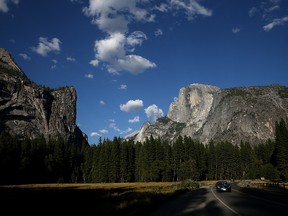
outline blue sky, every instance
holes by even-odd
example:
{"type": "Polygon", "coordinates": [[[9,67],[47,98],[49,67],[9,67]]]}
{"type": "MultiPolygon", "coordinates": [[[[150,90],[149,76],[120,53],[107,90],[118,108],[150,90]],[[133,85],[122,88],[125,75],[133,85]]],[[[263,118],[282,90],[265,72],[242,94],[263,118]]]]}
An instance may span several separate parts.
{"type": "Polygon", "coordinates": [[[39,84],[54,88],[65,86],[74,86],[77,92],[77,123],[83,132],[87,134],[91,144],[98,143],[99,137],[112,139],[116,136],[123,137],[138,129],[147,121],[154,122],[156,118],[166,115],[170,104],[178,94],[180,88],[195,83],[214,85],[222,88],[277,84],[288,85],[288,0],[143,0],[28,0],[0,0],[0,46],[8,50],[22,69],[30,79],[39,84]]]}

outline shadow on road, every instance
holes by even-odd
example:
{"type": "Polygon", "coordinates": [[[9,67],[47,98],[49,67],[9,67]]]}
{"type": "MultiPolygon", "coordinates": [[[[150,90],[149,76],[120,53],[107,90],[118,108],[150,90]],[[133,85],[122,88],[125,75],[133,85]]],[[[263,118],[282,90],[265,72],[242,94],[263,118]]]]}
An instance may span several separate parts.
{"type": "Polygon", "coordinates": [[[211,198],[211,195],[209,191],[209,188],[203,188],[193,191],[191,191],[179,197],[175,200],[165,204],[158,209],[153,214],[152,212],[151,216],[172,216],[200,215],[225,215],[225,213],[221,208],[217,202],[211,198]]]}

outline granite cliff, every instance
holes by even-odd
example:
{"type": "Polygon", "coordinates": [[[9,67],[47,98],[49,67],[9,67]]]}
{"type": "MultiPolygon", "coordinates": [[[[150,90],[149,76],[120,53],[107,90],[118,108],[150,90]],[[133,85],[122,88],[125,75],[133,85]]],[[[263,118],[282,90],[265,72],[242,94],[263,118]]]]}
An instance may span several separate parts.
{"type": "Polygon", "coordinates": [[[152,136],[155,138],[159,137],[173,142],[179,135],[184,136],[188,136],[205,144],[211,141],[219,142],[226,141],[230,142],[234,144],[238,144],[242,141],[254,144],[262,143],[268,140],[274,140],[275,130],[275,123],[283,118],[286,122],[288,118],[288,87],[278,85],[242,87],[221,89],[215,86],[200,84],[192,84],[188,86],[181,88],[177,99],[170,104],[167,116],[160,118],[153,124],[146,122],[141,129],[126,137],[126,139],[132,139],[135,141],[143,142],[148,137],[152,136]]]}
{"type": "Polygon", "coordinates": [[[32,139],[42,136],[48,141],[50,139],[60,137],[69,143],[87,143],[87,137],[76,124],[76,103],[77,97],[75,89],[72,87],[65,87],[57,89],[52,89],[38,85],[30,80],[16,63],[11,55],[4,49],[0,47],[0,132],[4,131],[9,133],[19,139],[27,138],[32,139]]]}

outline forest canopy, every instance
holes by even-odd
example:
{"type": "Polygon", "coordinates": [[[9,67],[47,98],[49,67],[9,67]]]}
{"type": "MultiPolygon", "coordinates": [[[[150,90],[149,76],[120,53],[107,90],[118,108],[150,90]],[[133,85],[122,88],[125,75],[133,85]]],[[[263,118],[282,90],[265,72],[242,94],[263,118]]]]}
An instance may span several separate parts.
{"type": "Polygon", "coordinates": [[[141,143],[116,137],[112,140],[100,138],[97,144],[87,145],[67,144],[60,138],[46,142],[43,136],[37,139],[20,141],[4,132],[0,133],[0,184],[38,183],[64,183],[129,182],[161,182],[181,181],[189,179],[195,180],[240,179],[253,179],[263,177],[267,179],[288,181],[288,132],[286,123],[283,119],[275,124],[275,140],[269,140],[265,143],[254,145],[250,143],[242,143],[238,146],[228,142],[215,143],[212,141],[206,145],[189,137],[180,137],[173,143],[152,137],[141,143]]]}

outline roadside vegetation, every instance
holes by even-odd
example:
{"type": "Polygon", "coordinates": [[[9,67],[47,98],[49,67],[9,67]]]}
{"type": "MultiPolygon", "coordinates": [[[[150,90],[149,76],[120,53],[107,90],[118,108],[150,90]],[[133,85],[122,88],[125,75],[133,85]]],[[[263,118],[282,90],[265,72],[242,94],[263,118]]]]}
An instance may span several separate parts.
{"type": "Polygon", "coordinates": [[[20,205],[23,206],[22,210],[29,211],[29,207],[32,204],[38,208],[45,209],[49,208],[49,211],[55,211],[59,212],[65,210],[66,213],[79,211],[83,213],[86,212],[93,212],[97,215],[147,215],[152,212],[158,207],[163,204],[190,190],[194,190],[199,188],[199,182],[187,181],[185,182],[160,182],[138,183],[101,183],[87,184],[83,183],[49,184],[5,185],[7,186],[0,186],[0,196],[4,207],[10,204],[15,207],[20,205]]]}

